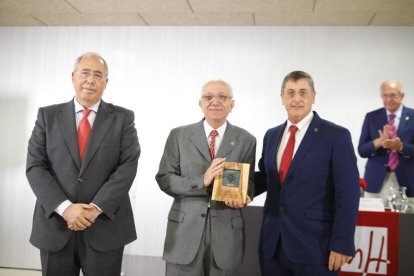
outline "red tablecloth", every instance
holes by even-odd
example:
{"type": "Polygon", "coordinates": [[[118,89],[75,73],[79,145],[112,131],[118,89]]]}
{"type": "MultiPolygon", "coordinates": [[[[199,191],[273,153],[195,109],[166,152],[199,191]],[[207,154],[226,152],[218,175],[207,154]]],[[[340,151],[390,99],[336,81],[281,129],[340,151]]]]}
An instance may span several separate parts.
{"type": "Polygon", "coordinates": [[[399,213],[391,212],[376,212],[360,211],[355,236],[356,254],[349,264],[345,264],[341,269],[340,276],[350,275],[387,275],[394,276],[398,274],[398,270],[399,218],[399,213]]]}

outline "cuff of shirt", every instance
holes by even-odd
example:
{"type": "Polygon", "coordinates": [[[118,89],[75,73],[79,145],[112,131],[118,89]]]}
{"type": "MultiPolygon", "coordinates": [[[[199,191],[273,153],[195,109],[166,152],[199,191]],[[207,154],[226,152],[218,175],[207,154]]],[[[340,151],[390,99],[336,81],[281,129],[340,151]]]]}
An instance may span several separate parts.
{"type": "Polygon", "coordinates": [[[101,208],[98,208],[100,207],[93,203],[89,203],[92,205],[96,207],[100,212],[102,215],[103,211],[102,212],[101,208]]]}
{"type": "Polygon", "coordinates": [[[59,215],[63,217],[63,214],[68,207],[72,204],[72,202],[68,200],[66,200],[60,204],[54,211],[59,214],[59,215]]]}

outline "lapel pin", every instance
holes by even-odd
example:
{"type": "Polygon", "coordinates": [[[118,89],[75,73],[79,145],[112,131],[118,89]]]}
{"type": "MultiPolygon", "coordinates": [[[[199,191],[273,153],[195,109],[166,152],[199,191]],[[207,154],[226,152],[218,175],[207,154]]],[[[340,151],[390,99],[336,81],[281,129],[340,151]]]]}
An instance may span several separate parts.
{"type": "Polygon", "coordinates": [[[234,146],[235,142],[233,141],[231,141],[230,144],[232,146],[234,146]]]}
{"type": "Polygon", "coordinates": [[[407,116],[406,115],[405,120],[409,120],[410,118],[411,117],[407,116]]]}
{"type": "Polygon", "coordinates": [[[318,128],[314,128],[314,132],[318,132],[318,128]]]}

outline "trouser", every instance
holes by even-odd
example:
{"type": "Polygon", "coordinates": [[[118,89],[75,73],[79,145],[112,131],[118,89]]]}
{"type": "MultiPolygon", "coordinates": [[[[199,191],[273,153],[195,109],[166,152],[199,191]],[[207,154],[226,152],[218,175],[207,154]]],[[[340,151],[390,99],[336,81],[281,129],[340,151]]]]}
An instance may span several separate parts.
{"type": "Polygon", "coordinates": [[[40,250],[42,273],[43,276],[79,276],[81,269],[84,276],[119,276],[121,272],[122,260],[124,246],[114,250],[103,252],[93,249],[85,239],[83,233],[81,232],[74,232],[65,247],[60,250],[55,252],[40,250]]]}

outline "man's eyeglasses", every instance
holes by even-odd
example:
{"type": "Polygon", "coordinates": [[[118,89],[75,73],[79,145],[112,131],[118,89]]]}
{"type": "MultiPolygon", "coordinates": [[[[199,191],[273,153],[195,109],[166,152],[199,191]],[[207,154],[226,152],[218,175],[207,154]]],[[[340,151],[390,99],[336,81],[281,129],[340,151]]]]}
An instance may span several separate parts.
{"type": "Polygon", "coordinates": [[[232,98],[231,96],[219,95],[215,96],[211,95],[204,95],[200,98],[205,102],[210,102],[214,100],[212,99],[216,99],[220,102],[222,102],[222,103],[227,101],[227,99],[231,99],[232,98]]]}
{"type": "Polygon", "coordinates": [[[399,93],[392,93],[388,94],[381,94],[381,97],[384,99],[390,98],[391,99],[396,99],[400,97],[402,95],[399,93]]]}
{"type": "Polygon", "coordinates": [[[97,81],[104,79],[104,75],[100,72],[92,72],[88,70],[80,70],[82,71],[78,71],[81,78],[85,79],[90,77],[92,75],[94,80],[99,80],[97,81]]]}

